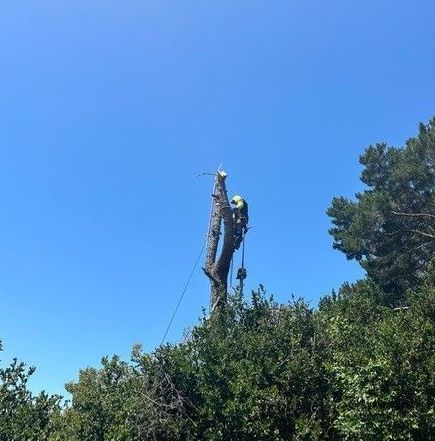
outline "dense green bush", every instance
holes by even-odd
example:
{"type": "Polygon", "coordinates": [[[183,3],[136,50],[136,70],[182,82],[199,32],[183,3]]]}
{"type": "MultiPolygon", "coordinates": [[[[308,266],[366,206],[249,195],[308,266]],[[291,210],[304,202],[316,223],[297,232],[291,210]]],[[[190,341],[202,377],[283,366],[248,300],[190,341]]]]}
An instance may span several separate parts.
{"type": "Polygon", "coordinates": [[[199,326],[195,327],[186,341],[178,345],[168,345],[158,348],[154,354],[143,354],[136,348],[130,366],[116,358],[109,361],[105,359],[100,370],[89,369],[81,372],[79,382],[67,386],[73,397],[73,405],[65,414],[69,428],[69,439],[93,440],[150,439],[168,440],[187,439],[226,440],[287,440],[291,433],[308,440],[312,433],[319,439],[327,430],[323,421],[326,414],[323,399],[327,390],[325,370],[322,359],[323,352],[313,311],[302,301],[295,301],[288,305],[279,305],[259,291],[252,294],[252,300],[248,305],[238,295],[231,297],[227,305],[211,318],[204,318],[199,326]]]}
{"type": "MultiPolygon", "coordinates": [[[[0,368],[0,441],[44,441],[49,440],[51,435],[55,432],[54,422],[60,411],[59,404],[61,397],[57,396],[49,396],[43,392],[36,396],[32,394],[28,388],[27,384],[30,377],[34,372],[35,368],[26,368],[25,364],[14,359],[10,365],[4,368],[0,368]]],[[[2,349],[1,340],[0,342],[0,350],[2,349]]]]}
{"type": "Polygon", "coordinates": [[[377,300],[379,296],[378,289],[372,283],[361,282],[340,295],[338,299],[320,308],[319,316],[324,323],[324,330],[330,342],[330,350],[326,362],[328,371],[332,375],[331,390],[331,410],[335,415],[333,424],[337,431],[338,439],[361,440],[431,440],[435,431],[435,326],[435,290],[427,287],[417,295],[409,295],[409,308],[393,309],[380,305],[377,300]]]}
{"type": "Polygon", "coordinates": [[[254,292],[250,303],[246,303],[237,295],[230,297],[227,305],[211,318],[204,318],[183,344],[161,346],[152,354],[143,354],[135,347],[132,363],[128,364],[115,357],[111,360],[104,359],[101,370],[89,369],[82,372],[78,383],[68,385],[73,397],[73,405],[65,414],[67,439],[74,440],[307,440],[429,440],[435,430],[435,326],[435,289],[427,286],[418,295],[410,294],[408,309],[391,309],[378,301],[383,296],[378,286],[369,281],[362,281],[353,286],[345,285],[338,294],[323,298],[316,312],[300,299],[283,306],[266,297],[262,291],[254,292]]]}

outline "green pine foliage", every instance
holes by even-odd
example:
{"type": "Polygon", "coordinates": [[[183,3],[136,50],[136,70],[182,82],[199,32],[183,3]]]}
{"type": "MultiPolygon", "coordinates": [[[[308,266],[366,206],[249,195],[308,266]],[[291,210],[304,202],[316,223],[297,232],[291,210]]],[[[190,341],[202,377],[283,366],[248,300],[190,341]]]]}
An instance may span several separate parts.
{"type": "Polygon", "coordinates": [[[357,259],[369,276],[384,288],[386,301],[395,304],[403,300],[406,290],[420,286],[426,271],[435,254],[435,117],[427,125],[421,124],[417,136],[408,140],[404,148],[388,147],[384,142],[369,147],[360,158],[363,169],[360,180],[368,187],[365,191],[357,194],[355,200],[350,200],[343,197],[334,198],[327,214],[332,218],[333,226],[330,231],[334,239],[334,247],[344,252],[349,259],[357,259]]]}

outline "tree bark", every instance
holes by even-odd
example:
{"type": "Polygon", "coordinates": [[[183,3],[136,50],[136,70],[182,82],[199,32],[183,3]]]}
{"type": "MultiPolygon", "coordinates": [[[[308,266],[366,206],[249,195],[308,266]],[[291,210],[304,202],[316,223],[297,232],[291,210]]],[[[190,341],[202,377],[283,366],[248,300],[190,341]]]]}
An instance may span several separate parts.
{"type": "Polygon", "coordinates": [[[228,199],[225,181],[227,174],[223,171],[218,171],[216,175],[214,191],[212,196],[213,200],[211,218],[211,223],[207,241],[207,251],[204,272],[210,280],[211,288],[210,302],[211,312],[217,307],[225,302],[227,297],[228,275],[233,254],[235,250],[234,235],[234,223],[231,208],[228,199]],[[217,258],[218,248],[221,232],[222,222],[223,224],[223,243],[219,258],[217,258]]]}

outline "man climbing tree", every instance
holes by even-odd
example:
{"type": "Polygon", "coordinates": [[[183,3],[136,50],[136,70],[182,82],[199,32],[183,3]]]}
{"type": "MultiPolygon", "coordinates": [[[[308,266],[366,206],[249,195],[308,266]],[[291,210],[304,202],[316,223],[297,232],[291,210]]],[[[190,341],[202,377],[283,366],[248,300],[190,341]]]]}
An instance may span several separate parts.
{"type": "Polygon", "coordinates": [[[210,302],[212,311],[226,300],[227,292],[228,275],[232,258],[235,250],[239,248],[247,229],[248,215],[248,207],[246,202],[238,194],[231,200],[236,206],[233,211],[228,200],[225,182],[227,175],[223,170],[216,173],[214,189],[212,196],[212,208],[210,226],[207,241],[207,253],[204,271],[211,283],[211,300],[210,302]],[[220,255],[217,259],[217,254],[219,242],[222,233],[221,229],[223,223],[223,242],[220,255]]]}
{"type": "Polygon", "coordinates": [[[231,204],[236,205],[233,209],[234,233],[234,246],[235,250],[238,250],[243,239],[243,238],[247,231],[247,227],[249,219],[248,212],[248,205],[246,201],[240,195],[236,195],[231,199],[231,204]]]}

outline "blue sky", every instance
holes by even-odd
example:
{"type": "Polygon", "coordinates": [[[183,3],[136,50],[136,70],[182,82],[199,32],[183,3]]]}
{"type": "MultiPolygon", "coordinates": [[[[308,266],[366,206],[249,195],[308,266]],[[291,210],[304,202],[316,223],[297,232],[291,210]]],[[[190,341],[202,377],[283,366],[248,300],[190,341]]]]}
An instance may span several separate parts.
{"type": "MultiPolygon", "coordinates": [[[[159,344],[171,314],[203,242],[208,220],[212,178],[197,174],[214,171],[220,163],[228,173],[228,192],[242,194],[249,200],[252,228],[247,239],[248,289],[262,284],[282,302],[294,295],[306,297],[314,307],[319,297],[347,280],[354,281],[363,274],[357,265],[332,249],[325,212],[334,194],[351,196],[360,189],[358,157],[367,145],[382,140],[397,146],[416,133],[418,121],[426,121],[434,114],[435,34],[435,2],[429,1],[275,0],[168,1],[128,0],[6,0],[0,4],[0,188],[2,207],[0,219],[0,277],[2,364],[14,356],[38,367],[31,387],[63,393],[63,383],[75,379],[80,368],[98,365],[101,356],[116,353],[127,358],[133,344],[140,341],[148,351],[159,344]]],[[[168,336],[169,341],[180,341],[186,328],[195,324],[208,300],[208,282],[198,267],[168,336]]]]}

